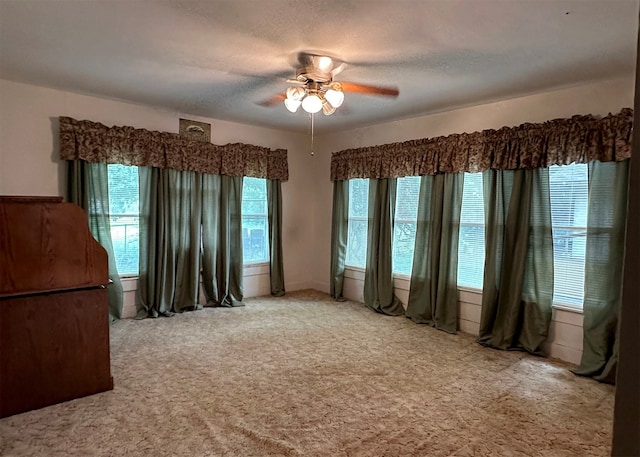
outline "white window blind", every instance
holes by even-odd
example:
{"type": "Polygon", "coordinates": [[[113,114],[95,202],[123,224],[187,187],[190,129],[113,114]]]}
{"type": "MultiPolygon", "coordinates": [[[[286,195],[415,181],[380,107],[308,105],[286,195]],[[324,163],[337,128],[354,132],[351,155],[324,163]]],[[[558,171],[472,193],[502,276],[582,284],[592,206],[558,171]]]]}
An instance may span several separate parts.
{"type": "Polygon", "coordinates": [[[349,203],[347,253],[345,261],[346,265],[364,268],[366,261],[368,217],[368,201],[369,183],[368,179],[353,179],[349,181],[349,203]]]}
{"type": "Polygon", "coordinates": [[[588,200],[588,166],[584,164],[570,164],[572,165],[554,166],[549,167],[549,175],[553,232],[554,262],[554,304],[559,304],[577,307],[582,307],[584,292],[584,281],[588,200]]]}
{"type": "Polygon", "coordinates": [[[465,173],[460,224],[458,259],[458,285],[482,290],[485,255],[485,227],[482,173],[465,173]]]}
{"type": "Polygon", "coordinates": [[[139,267],[139,189],[138,168],[134,166],[128,166],[111,163],[108,167],[109,214],[112,242],[114,250],[114,255],[119,275],[124,276],[138,275],[139,267]]]}
{"type": "Polygon", "coordinates": [[[393,273],[411,276],[416,232],[418,205],[421,177],[417,176],[409,176],[397,179],[397,190],[396,194],[392,257],[393,273]]]}
{"type": "Polygon", "coordinates": [[[268,222],[268,216],[266,182],[265,178],[259,178],[245,177],[243,180],[242,203],[243,262],[245,264],[265,262],[269,261],[268,222]]]}

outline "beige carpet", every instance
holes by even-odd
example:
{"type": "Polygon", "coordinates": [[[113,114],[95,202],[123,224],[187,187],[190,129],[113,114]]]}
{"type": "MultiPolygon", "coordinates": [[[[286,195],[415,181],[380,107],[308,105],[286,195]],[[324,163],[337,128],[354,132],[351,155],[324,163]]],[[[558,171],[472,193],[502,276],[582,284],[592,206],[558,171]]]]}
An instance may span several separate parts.
{"type": "Polygon", "coordinates": [[[613,388],[569,373],[567,365],[515,352],[504,352],[480,347],[469,335],[452,335],[413,323],[404,317],[384,317],[352,302],[337,303],[317,291],[290,293],[284,298],[246,299],[246,308],[208,309],[167,318],[121,321],[111,327],[112,367],[116,390],[0,420],[0,454],[4,456],[518,456],[604,456],[609,454],[612,422],[613,388]]]}

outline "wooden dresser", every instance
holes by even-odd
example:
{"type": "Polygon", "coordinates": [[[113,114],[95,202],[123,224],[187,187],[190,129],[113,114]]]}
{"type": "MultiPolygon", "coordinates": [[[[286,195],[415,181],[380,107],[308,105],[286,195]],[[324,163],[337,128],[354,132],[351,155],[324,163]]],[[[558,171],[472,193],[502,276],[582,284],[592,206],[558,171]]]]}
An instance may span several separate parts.
{"type": "Polygon", "coordinates": [[[108,272],[107,253],[90,234],[86,215],[79,206],[62,202],[62,197],[0,197],[0,418],[112,389],[113,381],[110,370],[109,333],[107,296],[108,272]]]}

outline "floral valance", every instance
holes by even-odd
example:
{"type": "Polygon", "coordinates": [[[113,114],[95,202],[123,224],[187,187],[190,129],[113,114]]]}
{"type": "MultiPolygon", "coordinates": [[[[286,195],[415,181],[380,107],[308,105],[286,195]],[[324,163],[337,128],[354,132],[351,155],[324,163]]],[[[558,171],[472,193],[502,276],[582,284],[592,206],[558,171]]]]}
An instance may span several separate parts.
{"type": "Polygon", "coordinates": [[[345,150],[332,153],[331,176],[332,181],[359,178],[383,178],[465,172],[478,172],[490,169],[525,169],[542,168],[557,164],[586,163],[595,160],[604,162],[625,160],[631,156],[631,145],[633,118],[633,110],[626,108],[619,113],[598,119],[590,115],[584,116],[576,115],[569,119],[557,119],[541,123],[526,123],[516,127],[504,127],[500,129],[413,140],[397,143],[345,150]]]}
{"type": "Polygon", "coordinates": [[[284,181],[288,179],[287,151],[283,149],[272,150],[267,148],[239,143],[216,145],[206,142],[192,140],[174,133],[153,131],[125,126],[108,127],[100,123],[88,121],[80,121],[67,117],[60,117],[60,158],[64,160],[82,159],[88,162],[142,166],[192,171],[208,174],[265,178],[284,181]]]}

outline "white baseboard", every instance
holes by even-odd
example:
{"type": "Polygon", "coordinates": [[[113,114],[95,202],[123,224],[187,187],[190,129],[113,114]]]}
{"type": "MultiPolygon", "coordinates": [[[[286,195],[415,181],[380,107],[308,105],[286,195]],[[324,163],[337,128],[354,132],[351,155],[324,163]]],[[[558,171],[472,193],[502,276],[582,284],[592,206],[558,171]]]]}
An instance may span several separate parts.
{"type": "Polygon", "coordinates": [[[555,358],[571,363],[575,365],[579,365],[581,360],[582,354],[582,350],[570,347],[555,343],[546,343],[544,349],[549,355],[551,357],[555,358]]]}
{"type": "Polygon", "coordinates": [[[316,284],[312,281],[301,281],[299,282],[293,282],[289,283],[285,282],[285,290],[293,292],[293,291],[311,289],[316,289],[316,284]]]}
{"type": "Polygon", "coordinates": [[[330,292],[330,286],[328,282],[315,281],[311,281],[305,284],[307,284],[307,289],[311,289],[319,291],[325,293],[329,294],[330,292]]]}

